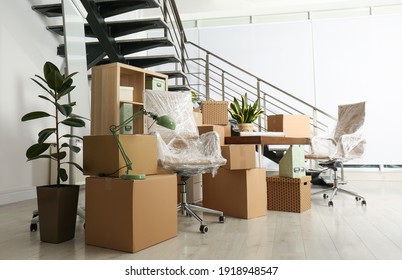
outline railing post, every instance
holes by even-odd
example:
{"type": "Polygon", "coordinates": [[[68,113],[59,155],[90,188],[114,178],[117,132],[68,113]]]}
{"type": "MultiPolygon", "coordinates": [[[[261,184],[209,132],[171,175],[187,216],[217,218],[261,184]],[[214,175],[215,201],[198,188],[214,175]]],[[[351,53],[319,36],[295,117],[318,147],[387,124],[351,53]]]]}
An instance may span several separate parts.
{"type": "Polygon", "coordinates": [[[222,101],[226,100],[225,99],[225,71],[222,70],[221,82],[222,88],[222,101]]]}
{"type": "Polygon", "coordinates": [[[209,54],[207,51],[206,58],[206,64],[205,68],[206,74],[205,72],[206,78],[206,99],[209,100],[210,98],[210,80],[209,82],[210,77],[208,76],[210,76],[209,71],[209,54]]]}
{"type": "Polygon", "coordinates": [[[317,111],[314,107],[313,109],[313,135],[316,136],[317,134],[317,111]]]}
{"type": "MultiPolygon", "coordinates": [[[[258,105],[258,109],[261,109],[261,96],[260,85],[260,81],[261,80],[257,79],[257,93],[258,105]]],[[[261,114],[258,118],[258,128],[261,133],[261,114]]]]}
{"type": "Polygon", "coordinates": [[[263,112],[264,120],[264,127],[265,131],[268,131],[268,127],[267,112],[267,105],[266,96],[267,96],[264,92],[263,99],[263,106],[264,114],[263,112]]]}

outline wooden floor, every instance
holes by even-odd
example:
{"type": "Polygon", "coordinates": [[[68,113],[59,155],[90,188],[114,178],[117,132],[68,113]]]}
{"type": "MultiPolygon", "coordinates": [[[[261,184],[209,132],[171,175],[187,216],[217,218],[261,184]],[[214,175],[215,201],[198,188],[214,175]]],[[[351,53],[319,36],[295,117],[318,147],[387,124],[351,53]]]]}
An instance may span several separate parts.
{"type": "MultiPolygon", "coordinates": [[[[75,239],[61,244],[48,244],[39,241],[39,232],[30,232],[29,227],[32,210],[36,209],[36,201],[32,200],[0,206],[0,259],[7,260],[54,259],[67,260],[82,259],[105,260],[111,259],[128,260],[134,259],[149,260],[178,260],[182,259],[219,260],[237,259],[242,260],[260,259],[291,260],[338,260],[342,259],[355,260],[402,260],[402,182],[400,174],[370,173],[357,176],[349,174],[348,189],[355,190],[366,197],[367,206],[361,206],[353,197],[340,194],[334,199],[334,207],[329,207],[321,195],[312,196],[312,209],[302,213],[293,213],[268,211],[266,216],[249,220],[227,217],[225,224],[219,224],[216,216],[204,216],[210,231],[204,235],[198,232],[199,224],[193,218],[179,217],[179,233],[177,237],[134,254],[85,245],[84,236],[83,221],[78,219],[75,239]]],[[[312,186],[312,192],[319,190],[318,186],[312,186]]]]}

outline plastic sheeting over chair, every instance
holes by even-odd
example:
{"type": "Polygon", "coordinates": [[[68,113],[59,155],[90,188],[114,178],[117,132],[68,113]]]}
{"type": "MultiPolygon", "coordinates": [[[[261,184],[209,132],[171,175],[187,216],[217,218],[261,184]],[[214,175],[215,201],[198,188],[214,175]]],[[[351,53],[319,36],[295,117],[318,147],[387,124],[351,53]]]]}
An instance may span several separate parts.
{"type": "Polygon", "coordinates": [[[146,90],[145,95],[145,109],[160,116],[167,115],[171,117],[176,123],[176,130],[171,130],[149,123],[148,124],[149,133],[156,133],[158,140],[158,155],[159,165],[166,169],[186,175],[191,175],[210,172],[215,175],[219,167],[226,164],[226,159],[222,157],[221,153],[219,135],[215,132],[210,132],[200,135],[193,116],[193,111],[191,94],[184,92],[167,92],[146,90]]]}
{"type": "Polygon", "coordinates": [[[347,104],[338,106],[338,120],[334,131],[329,135],[324,135],[314,136],[311,141],[312,154],[305,156],[309,159],[337,159],[345,161],[361,157],[364,153],[364,148],[366,141],[364,137],[363,137],[365,117],[365,102],[359,102],[361,103],[347,104]]]}

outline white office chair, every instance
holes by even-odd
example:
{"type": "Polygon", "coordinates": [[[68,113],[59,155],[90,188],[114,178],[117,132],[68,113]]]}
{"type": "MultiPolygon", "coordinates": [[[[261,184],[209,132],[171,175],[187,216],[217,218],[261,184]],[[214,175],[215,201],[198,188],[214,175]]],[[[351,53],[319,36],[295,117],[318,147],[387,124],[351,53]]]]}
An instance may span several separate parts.
{"type": "Polygon", "coordinates": [[[344,162],[353,159],[361,157],[364,152],[364,148],[366,141],[363,135],[363,128],[365,120],[365,101],[359,103],[340,105],[338,107],[338,119],[335,130],[329,135],[323,136],[323,135],[312,137],[311,144],[312,153],[304,155],[306,159],[319,160],[318,164],[328,170],[332,170],[332,188],[320,191],[313,194],[322,194],[325,199],[329,197],[328,206],[333,206],[333,198],[338,192],[354,196],[357,201],[361,201],[362,205],[366,205],[366,201],[362,195],[340,188],[340,185],[345,184],[343,166],[344,162]],[[341,172],[341,177],[338,179],[338,167],[341,172]],[[330,196],[327,195],[327,192],[331,192],[330,196]]]}
{"type": "Polygon", "coordinates": [[[177,207],[182,214],[196,218],[200,223],[200,231],[205,234],[209,228],[203,224],[203,220],[194,211],[199,211],[211,213],[219,215],[219,222],[223,223],[225,218],[223,212],[188,203],[186,195],[186,183],[190,176],[210,172],[215,175],[219,167],[226,164],[226,159],[222,157],[221,153],[219,136],[215,131],[199,135],[197,126],[194,119],[191,94],[186,92],[167,92],[146,90],[144,94],[145,106],[145,110],[161,115],[169,115],[176,122],[176,129],[172,130],[166,129],[160,126],[153,126],[152,123],[148,124],[148,129],[150,133],[156,134],[158,141],[158,162],[160,166],[175,173],[181,177],[180,188],[180,202],[177,207]]]}

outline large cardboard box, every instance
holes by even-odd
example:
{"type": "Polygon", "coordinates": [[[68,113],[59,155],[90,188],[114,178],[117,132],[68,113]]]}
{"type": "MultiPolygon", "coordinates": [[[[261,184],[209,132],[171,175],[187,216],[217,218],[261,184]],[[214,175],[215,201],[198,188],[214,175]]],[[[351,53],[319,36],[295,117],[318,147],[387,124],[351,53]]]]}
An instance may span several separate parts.
{"type": "Polygon", "coordinates": [[[208,124],[227,125],[229,120],[228,115],[228,101],[220,101],[209,100],[201,102],[201,106],[202,110],[203,124],[208,124]]]}
{"type": "Polygon", "coordinates": [[[221,146],[224,145],[225,141],[225,127],[221,125],[202,125],[197,127],[200,135],[206,133],[206,132],[215,131],[218,133],[220,140],[220,144],[221,146]]]}
{"type": "Polygon", "coordinates": [[[86,218],[85,223],[85,240],[86,244],[133,253],[177,236],[177,203],[176,199],[177,181],[177,175],[152,175],[143,180],[123,180],[118,178],[90,177],[86,178],[85,197],[86,218]]]}
{"type": "MultiPolygon", "coordinates": [[[[83,141],[83,164],[84,174],[98,176],[101,174],[108,174],[108,176],[113,176],[118,177],[125,173],[126,168],[118,169],[125,166],[125,162],[112,135],[98,135],[96,136],[84,136],[83,141]]],[[[127,155],[133,164],[132,169],[128,174],[157,174],[157,143],[156,136],[152,135],[141,135],[118,135],[120,141],[127,155]]]]}
{"type": "Polygon", "coordinates": [[[234,170],[249,169],[256,168],[256,156],[255,145],[224,145],[220,147],[222,155],[227,161],[226,165],[222,167],[230,170],[234,170]]]}
{"type": "Polygon", "coordinates": [[[284,132],[286,137],[304,137],[311,138],[310,125],[310,119],[308,115],[285,115],[272,115],[268,116],[268,131],[277,132],[284,132]]]}
{"type": "Polygon", "coordinates": [[[267,200],[268,210],[280,211],[289,212],[303,212],[311,208],[311,176],[306,176],[299,178],[291,178],[276,176],[267,177],[267,200]]]}
{"type": "Polygon", "coordinates": [[[229,170],[220,168],[214,178],[211,174],[203,174],[203,206],[218,210],[223,211],[225,216],[229,216],[247,219],[263,216],[267,214],[267,203],[266,196],[267,194],[265,169],[259,168],[244,170],[229,170]]]}

